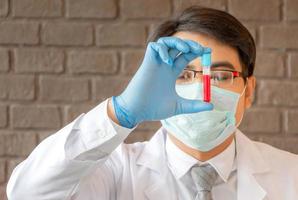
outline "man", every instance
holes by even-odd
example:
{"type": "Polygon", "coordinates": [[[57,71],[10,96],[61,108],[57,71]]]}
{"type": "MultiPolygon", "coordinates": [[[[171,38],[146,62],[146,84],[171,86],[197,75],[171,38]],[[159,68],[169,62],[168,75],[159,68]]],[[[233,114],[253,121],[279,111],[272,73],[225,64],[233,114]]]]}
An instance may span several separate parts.
{"type": "Polygon", "coordinates": [[[261,200],[298,200],[298,159],[296,155],[276,149],[268,145],[252,141],[237,129],[246,109],[250,108],[256,80],[253,74],[256,51],[254,41],[245,27],[232,16],[222,11],[198,7],[187,8],[179,17],[164,22],[155,31],[149,43],[141,66],[126,88],[120,95],[107,99],[89,112],[80,116],[68,125],[42,142],[25,161],[16,167],[8,183],[7,192],[10,200],[66,199],[79,200],[118,199],[128,200],[155,199],[177,199],[216,200],[220,199],[261,200]],[[148,143],[123,144],[124,140],[139,123],[150,120],[161,120],[162,126],[148,143]],[[204,76],[202,69],[203,61],[208,64],[209,60],[199,59],[212,54],[211,70],[211,103],[202,102],[202,80],[204,76]]]}

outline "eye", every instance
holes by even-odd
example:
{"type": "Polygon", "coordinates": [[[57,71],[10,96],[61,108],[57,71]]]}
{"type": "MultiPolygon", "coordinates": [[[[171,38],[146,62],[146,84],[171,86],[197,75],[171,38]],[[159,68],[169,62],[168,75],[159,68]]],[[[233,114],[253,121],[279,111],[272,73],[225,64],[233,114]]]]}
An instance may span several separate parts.
{"type": "Polygon", "coordinates": [[[193,77],[193,72],[192,71],[184,70],[183,71],[179,76],[178,79],[185,80],[191,80],[193,77]]]}
{"type": "Polygon", "coordinates": [[[230,72],[220,71],[216,71],[215,73],[215,71],[211,74],[211,78],[215,81],[220,81],[222,82],[231,80],[232,73],[230,72]]]}

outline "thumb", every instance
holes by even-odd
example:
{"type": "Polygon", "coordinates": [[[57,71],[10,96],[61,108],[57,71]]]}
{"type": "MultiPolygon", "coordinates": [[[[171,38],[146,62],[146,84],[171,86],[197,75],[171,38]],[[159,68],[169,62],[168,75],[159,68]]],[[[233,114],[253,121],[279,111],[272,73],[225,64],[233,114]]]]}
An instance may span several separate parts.
{"type": "Polygon", "coordinates": [[[180,97],[179,97],[177,102],[176,113],[176,114],[180,114],[193,113],[204,111],[208,111],[213,109],[213,104],[204,102],[205,101],[197,100],[191,100],[180,97]]]}

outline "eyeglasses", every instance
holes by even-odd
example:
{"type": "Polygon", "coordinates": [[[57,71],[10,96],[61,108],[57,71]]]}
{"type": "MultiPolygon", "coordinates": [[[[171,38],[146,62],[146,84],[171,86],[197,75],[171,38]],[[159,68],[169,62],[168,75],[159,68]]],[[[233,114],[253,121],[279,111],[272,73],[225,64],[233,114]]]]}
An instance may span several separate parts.
{"type": "MultiPolygon", "coordinates": [[[[223,88],[232,86],[234,82],[234,78],[235,79],[239,77],[243,77],[243,75],[241,72],[228,70],[219,70],[213,71],[211,70],[210,78],[211,84],[212,85],[223,88]]],[[[184,69],[176,81],[176,84],[180,84],[181,85],[186,84],[190,84],[196,82],[202,82],[203,80],[203,71],[198,71],[190,69],[184,69]]]]}

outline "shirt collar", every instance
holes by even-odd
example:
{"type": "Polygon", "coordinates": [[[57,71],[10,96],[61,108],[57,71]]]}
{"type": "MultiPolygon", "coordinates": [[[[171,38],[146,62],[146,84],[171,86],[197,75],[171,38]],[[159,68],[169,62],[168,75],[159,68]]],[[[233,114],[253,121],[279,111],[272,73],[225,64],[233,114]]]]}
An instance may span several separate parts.
{"type": "Polygon", "coordinates": [[[168,160],[169,167],[172,172],[177,179],[179,179],[187,173],[190,169],[190,168],[196,164],[202,165],[208,163],[212,166],[213,166],[221,178],[224,182],[227,182],[230,174],[232,171],[236,170],[235,161],[235,156],[236,152],[235,147],[235,141],[233,140],[231,144],[222,152],[216,156],[207,161],[203,162],[199,161],[193,157],[184,152],[174,144],[168,136],[167,135],[166,142],[166,149],[168,160]]]}

